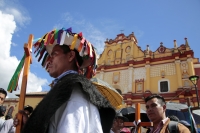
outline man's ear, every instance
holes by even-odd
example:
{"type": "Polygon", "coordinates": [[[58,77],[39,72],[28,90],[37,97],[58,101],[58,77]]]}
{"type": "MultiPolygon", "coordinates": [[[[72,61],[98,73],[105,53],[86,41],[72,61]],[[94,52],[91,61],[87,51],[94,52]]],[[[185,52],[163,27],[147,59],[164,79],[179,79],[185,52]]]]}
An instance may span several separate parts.
{"type": "Polygon", "coordinates": [[[74,60],[76,58],[75,51],[70,51],[69,54],[69,60],[70,62],[74,60]]]}
{"type": "Polygon", "coordinates": [[[167,104],[163,105],[163,110],[166,111],[166,105],[167,104]]]}

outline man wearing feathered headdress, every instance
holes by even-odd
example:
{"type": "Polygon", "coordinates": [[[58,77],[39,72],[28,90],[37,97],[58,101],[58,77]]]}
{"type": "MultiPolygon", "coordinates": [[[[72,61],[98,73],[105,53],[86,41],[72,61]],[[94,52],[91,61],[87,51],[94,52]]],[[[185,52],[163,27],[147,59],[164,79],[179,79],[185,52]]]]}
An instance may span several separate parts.
{"type": "Polygon", "coordinates": [[[85,39],[82,35],[82,33],[76,34],[77,33],[72,33],[71,29],[63,29],[50,31],[34,44],[36,51],[39,56],[39,60],[42,59],[42,64],[47,70],[50,76],[55,79],[52,85],[52,89],[48,93],[38,105],[24,126],[22,133],[90,133],[109,133],[113,120],[115,116],[115,111],[108,101],[103,97],[95,87],[88,79],[94,75],[96,67],[96,53],[92,44],[85,39]]]}

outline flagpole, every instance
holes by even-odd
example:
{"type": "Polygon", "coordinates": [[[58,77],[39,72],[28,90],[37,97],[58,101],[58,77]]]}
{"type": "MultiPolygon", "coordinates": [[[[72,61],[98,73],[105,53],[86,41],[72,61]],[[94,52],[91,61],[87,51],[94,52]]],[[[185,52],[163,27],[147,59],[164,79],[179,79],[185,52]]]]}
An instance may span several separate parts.
{"type": "MultiPolygon", "coordinates": [[[[19,103],[18,110],[22,110],[24,109],[24,105],[25,101],[26,91],[28,76],[30,65],[32,62],[31,51],[30,51],[32,48],[33,35],[31,34],[29,35],[28,44],[26,42],[24,45],[25,57],[25,61],[23,75],[21,87],[21,90],[19,99],[19,103]]],[[[18,112],[17,118],[19,121],[19,123],[16,128],[16,133],[20,133],[22,128],[22,114],[19,114],[18,112]]]]}

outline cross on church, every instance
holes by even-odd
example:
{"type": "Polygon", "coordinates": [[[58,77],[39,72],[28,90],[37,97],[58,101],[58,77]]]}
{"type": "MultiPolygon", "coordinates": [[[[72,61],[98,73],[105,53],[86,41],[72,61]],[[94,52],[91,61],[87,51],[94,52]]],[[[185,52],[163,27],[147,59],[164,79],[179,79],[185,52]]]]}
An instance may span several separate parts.
{"type": "MultiPolygon", "coordinates": [[[[31,50],[32,48],[33,35],[31,35],[33,34],[29,35],[28,44],[26,42],[24,45],[25,59],[24,68],[22,82],[21,86],[21,90],[19,100],[19,105],[18,110],[23,110],[24,108],[25,99],[26,91],[28,76],[30,65],[32,62],[31,50]]],[[[19,119],[19,123],[17,127],[16,128],[16,133],[20,133],[21,132],[22,124],[22,114],[19,114],[18,112],[17,118],[19,119]]]]}
{"type": "Polygon", "coordinates": [[[122,34],[124,30],[120,30],[121,32],[122,34]]]}
{"type": "Polygon", "coordinates": [[[137,131],[137,133],[141,133],[141,128],[139,127],[144,126],[148,127],[153,126],[153,123],[151,122],[140,122],[141,118],[140,120],[140,103],[136,103],[135,106],[135,111],[136,109],[135,116],[135,121],[136,125],[132,122],[124,122],[124,126],[131,127],[135,127],[137,131]]]}

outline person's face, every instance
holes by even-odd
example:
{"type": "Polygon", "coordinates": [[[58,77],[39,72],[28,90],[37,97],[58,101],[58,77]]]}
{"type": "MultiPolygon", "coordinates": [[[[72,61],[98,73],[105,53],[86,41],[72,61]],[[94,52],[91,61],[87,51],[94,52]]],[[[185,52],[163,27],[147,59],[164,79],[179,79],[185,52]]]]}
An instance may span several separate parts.
{"type": "Polygon", "coordinates": [[[24,110],[24,111],[29,117],[30,113],[28,110],[24,110]]]}
{"type": "Polygon", "coordinates": [[[4,103],[5,99],[5,94],[1,93],[0,94],[0,105],[2,105],[4,103]]]}
{"type": "Polygon", "coordinates": [[[156,98],[154,98],[150,100],[148,102],[147,100],[146,106],[146,110],[148,118],[153,122],[160,122],[165,116],[166,105],[162,106],[161,105],[159,102],[160,101],[156,98]]]}
{"type": "Polygon", "coordinates": [[[70,64],[72,61],[74,57],[73,55],[72,57],[72,51],[69,52],[65,54],[64,53],[60,46],[58,45],[54,46],[54,47],[51,54],[51,58],[49,62],[48,67],[47,69],[51,77],[57,78],[60,75],[64,72],[71,69],[69,68],[73,65],[70,65],[70,64]]]}
{"type": "Polygon", "coordinates": [[[112,128],[119,130],[123,128],[124,126],[124,121],[122,119],[116,118],[118,119],[115,119],[113,123],[113,127],[112,128]]]}

